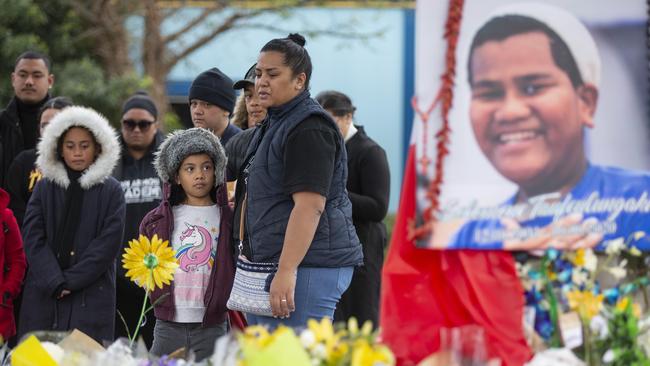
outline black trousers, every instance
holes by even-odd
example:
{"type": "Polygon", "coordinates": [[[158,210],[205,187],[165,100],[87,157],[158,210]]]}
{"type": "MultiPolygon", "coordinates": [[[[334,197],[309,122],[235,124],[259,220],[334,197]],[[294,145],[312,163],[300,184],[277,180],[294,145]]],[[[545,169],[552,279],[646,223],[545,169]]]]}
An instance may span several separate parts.
{"type": "Polygon", "coordinates": [[[334,316],[334,322],[346,322],[351,317],[356,317],[360,327],[367,320],[372,321],[373,328],[377,329],[379,318],[379,310],[381,279],[381,271],[384,259],[384,247],[379,243],[372,243],[375,245],[364,245],[363,249],[364,253],[364,266],[359,267],[355,267],[353,277],[350,286],[342,296],[336,309],[334,316]]]}

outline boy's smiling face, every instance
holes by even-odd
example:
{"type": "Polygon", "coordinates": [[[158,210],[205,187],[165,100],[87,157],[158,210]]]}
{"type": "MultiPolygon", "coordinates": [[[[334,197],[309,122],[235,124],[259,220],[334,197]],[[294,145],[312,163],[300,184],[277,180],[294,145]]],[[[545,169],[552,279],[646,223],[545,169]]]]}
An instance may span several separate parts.
{"type": "Polygon", "coordinates": [[[592,118],[596,100],[595,95],[586,93],[597,93],[593,87],[585,86],[574,87],[566,73],[555,64],[551,51],[549,39],[543,32],[530,32],[511,36],[501,41],[489,41],[475,49],[471,63],[471,70],[473,77],[470,117],[475,137],[482,151],[496,169],[509,180],[521,186],[535,186],[568,174],[564,170],[575,169],[572,163],[584,160],[583,127],[594,127],[592,118]]]}

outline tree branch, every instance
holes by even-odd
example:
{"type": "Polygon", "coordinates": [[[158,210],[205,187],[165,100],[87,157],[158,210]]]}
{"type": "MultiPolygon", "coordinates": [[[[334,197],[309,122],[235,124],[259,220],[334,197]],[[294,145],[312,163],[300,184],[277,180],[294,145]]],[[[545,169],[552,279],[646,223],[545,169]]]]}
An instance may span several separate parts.
{"type": "Polygon", "coordinates": [[[85,19],[91,21],[95,19],[97,19],[96,18],[93,12],[94,10],[95,9],[91,10],[90,6],[89,8],[83,1],[75,0],[71,0],[71,4],[77,14],[78,14],[85,19]]]}
{"type": "Polygon", "coordinates": [[[182,7],[178,7],[174,8],[171,8],[165,9],[161,12],[163,20],[166,19],[168,19],[175,16],[181,8],[182,7]]]}
{"type": "MultiPolygon", "coordinates": [[[[196,17],[187,23],[180,29],[164,37],[163,38],[163,44],[169,44],[178,40],[181,36],[202,23],[211,15],[217,13],[226,9],[229,5],[228,1],[223,2],[215,2],[214,6],[206,8],[196,17]]],[[[247,14],[247,17],[254,17],[262,13],[266,13],[280,11],[299,6],[305,2],[305,0],[297,0],[291,4],[286,4],[272,5],[258,9],[247,14]]],[[[164,15],[166,18],[176,12],[170,12],[164,15]]],[[[237,14],[246,14],[241,12],[237,14]]]]}
{"type": "Polygon", "coordinates": [[[188,22],[180,29],[166,36],[162,40],[164,44],[168,44],[177,40],[181,36],[186,33],[193,28],[199,25],[207,19],[211,15],[220,11],[224,8],[205,8],[198,16],[188,22]]]}
{"type": "Polygon", "coordinates": [[[296,31],[295,29],[284,29],[280,27],[268,24],[254,23],[248,23],[235,26],[233,28],[257,29],[286,34],[299,32],[298,33],[306,36],[313,37],[322,35],[334,37],[338,37],[352,39],[366,39],[383,35],[387,29],[381,29],[368,33],[357,33],[337,29],[342,29],[336,27],[324,29],[304,29],[296,31]]]}
{"type": "Polygon", "coordinates": [[[169,60],[165,61],[165,69],[169,70],[181,60],[204,45],[218,35],[233,28],[239,20],[253,17],[258,15],[263,11],[256,11],[244,13],[238,12],[228,17],[224,22],[207,34],[199,38],[180,52],[172,54],[169,60]]]}

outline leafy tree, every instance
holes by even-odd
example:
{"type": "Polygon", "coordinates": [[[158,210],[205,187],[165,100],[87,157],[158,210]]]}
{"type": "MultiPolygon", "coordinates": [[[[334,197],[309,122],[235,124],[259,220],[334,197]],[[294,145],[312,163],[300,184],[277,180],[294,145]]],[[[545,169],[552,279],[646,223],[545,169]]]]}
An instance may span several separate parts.
{"type": "MultiPolygon", "coordinates": [[[[203,7],[198,7],[196,12],[190,16],[183,9],[191,5],[191,1],[181,2],[183,6],[172,6],[174,2],[159,0],[143,0],[136,2],[128,0],[97,0],[90,2],[83,0],[69,0],[73,7],[85,24],[87,30],[85,35],[93,39],[94,51],[109,76],[120,76],[130,72],[135,68],[129,56],[129,51],[134,43],[140,52],[139,62],[144,74],[151,82],[150,90],[160,109],[165,111],[169,103],[165,88],[167,75],[178,63],[209,42],[230,31],[243,28],[269,29],[289,33],[286,29],[281,29],[275,24],[282,24],[281,20],[291,15],[291,10],[301,6],[312,6],[324,3],[324,1],[307,0],[249,1],[219,0],[210,2],[200,2],[203,7]],[[126,26],[128,18],[138,18],[144,23],[141,39],[130,39],[126,26]],[[259,22],[260,16],[275,14],[280,21],[272,24],[259,22]],[[165,33],[163,29],[166,22],[173,22],[175,26],[172,31],[165,33]],[[190,30],[194,30],[192,39],[186,36],[190,30]],[[254,4],[246,8],[242,4],[254,4]]],[[[341,19],[339,24],[334,25],[327,29],[315,29],[299,30],[307,35],[322,34],[350,38],[366,38],[381,33],[365,34],[354,33],[354,24],[347,19],[341,19]]]]}
{"type": "Polygon", "coordinates": [[[100,62],[101,58],[96,55],[92,37],[88,36],[87,29],[68,0],[0,0],[0,76],[0,101],[4,107],[13,95],[10,79],[16,57],[26,50],[37,50],[49,55],[53,62],[52,73],[56,76],[52,95],[65,95],[73,98],[75,103],[92,107],[104,114],[113,122],[119,121],[121,102],[136,90],[147,86],[146,80],[142,80],[133,72],[125,72],[119,75],[110,75],[105,71],[100,62]]]}
{"type": "MultiPolygon", "coordinates": [[[[178,119],[165,113],[169,104],[165,89],[167,75],[178,63],[209,42],[227,32],[241,28],[276,30],[286,34],[288,30],[278,28],[295,7],[320,5],[325,1],[310,0],[247,1],[223,0],[205,2],[189,16],[185,8],[193,2],[188,1],[172,6],[174,2],[159,0],[0,0],[0,76],[0,102],[7,103],[13,94],[9,77],[13,69],[15,58],[26,49],[37,49],[51,56],[55,78],[53,94],[71,96],[76,103],[90,106],[102,112],[114,123],[119,120],[121,102],[137,89],[147,88],[157,103],[165,123],[178,123],[178,119]],[[142,37],[136,39],[127,28],[127,20],[142,20],[143,28],[142,37]],[[261,22],[260,16],[275,14],[279,20],[271,24],[261,22]],[[140,51],[137,68],[131,56],[133,48],[140,51]],[[176,24],[173,31],[165,33],[167,21],[176,24]],[[143,77],[137,77],[136,69],[142,71],[143,77]],[[193,38],[185,37],[193,29],[193,38]],[[196,30],[203,30],[198,36],[196,30]],[[241,4],[254,4],[245,7],[241,4]]],[[[320,34],[350,38],[366,38],[382,33],[360,34],[354,32],[354,23],[347,19],[326,29],[315,29],[306,25],[306,30],[298,30],[309,36],[320,34]]]]}

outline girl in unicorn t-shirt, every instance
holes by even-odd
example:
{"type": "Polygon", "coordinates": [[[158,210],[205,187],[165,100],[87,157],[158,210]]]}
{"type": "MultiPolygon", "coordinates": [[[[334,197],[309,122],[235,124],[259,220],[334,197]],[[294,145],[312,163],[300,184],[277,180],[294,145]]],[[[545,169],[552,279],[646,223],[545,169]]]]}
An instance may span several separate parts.
{"type": "Polygon", "coordinates": [[[159,148],[154,164],[163,183],[163,199],[159,206],[146,215],[140,226],[140,233],[151,238],[155,233],[164,240],[169,240],[175,251],[179,264],[171,285],[153,291],[151,295],[156,321],[151,352],[157,355],[166,355],[182,347],[194,352],[199,361],[212,354],[215,340],[227,331],[227,312],[226,303],[231,289],[234,276],[231,236],[232,213],[228,203],[224,175],[226,159],[223,149],[217,137],[207,130],[198,127],[170,134],[159,148]]]}

